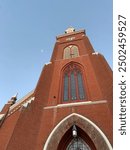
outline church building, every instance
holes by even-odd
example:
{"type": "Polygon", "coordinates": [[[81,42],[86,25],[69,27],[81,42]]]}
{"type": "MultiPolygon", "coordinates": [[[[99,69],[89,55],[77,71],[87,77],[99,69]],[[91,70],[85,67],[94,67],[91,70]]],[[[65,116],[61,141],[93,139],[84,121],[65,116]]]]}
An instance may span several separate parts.
{"type": "Polygon", "coordinates": [[[21,99],[17,101],[17,96],[13,96],[2,109],[0,113],[0,150],[112,150],[113,134],[113,76],[112,71],[103,55],[95,51],[88,38],[84,30],[74,31],[76,30],[70,26],[65,32],[65,33],[56,37],[56,41],[50,62],[44,65],[43,69],[40,76],[35,89],[26,95],[21,99]]]}

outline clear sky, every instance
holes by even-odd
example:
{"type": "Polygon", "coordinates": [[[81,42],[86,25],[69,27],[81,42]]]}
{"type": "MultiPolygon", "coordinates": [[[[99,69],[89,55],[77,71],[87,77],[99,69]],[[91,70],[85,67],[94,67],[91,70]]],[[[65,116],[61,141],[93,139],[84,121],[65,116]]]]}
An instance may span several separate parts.
{"type": "Polygon", "coordinates": [[[85,29],[86,33],[90,40],[95,50],[103,54],[112,68],[112,25],[112,0],[48,0],[0,0],[0,111],[3,106],[14,94],[18,92],[18,100],[30,91],[34,89],[36,85],[40,75],[42,69],[45,63],[49,62],[53,49],[55,42],[55,37],[58,35],[63,34],[66,29],[71,26],[77,30],[81,29],[85,29]]]}

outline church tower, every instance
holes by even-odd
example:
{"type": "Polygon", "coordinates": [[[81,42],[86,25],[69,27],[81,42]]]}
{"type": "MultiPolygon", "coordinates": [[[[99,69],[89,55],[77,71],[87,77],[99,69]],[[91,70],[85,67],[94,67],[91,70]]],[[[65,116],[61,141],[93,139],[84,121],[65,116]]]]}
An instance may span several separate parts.
{"type": "Polygon", "coordinates": [[[105,59],[100,53],[94,51],[94,49],[89,40],[84,30],[75,31],[73,27],[66,29],[65,34],[56,37],[56,42],[50,62],[44,66],[37,84],[36,88],[20,100],[15,103],[17,97],[15,96],[11,98],[1,111],[0,116],[0,149],[3,150],[78,150],[112,150],[112,108],[113,101],[112,86],[112,71],[105,59]]]}

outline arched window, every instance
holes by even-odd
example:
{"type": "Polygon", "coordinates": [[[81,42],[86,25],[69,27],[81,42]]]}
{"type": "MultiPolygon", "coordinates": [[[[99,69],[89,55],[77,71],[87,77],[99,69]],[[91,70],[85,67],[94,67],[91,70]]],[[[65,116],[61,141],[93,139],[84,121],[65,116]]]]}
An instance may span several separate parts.
{"type": "Polygon", "coordinates": [[[78,137],[79,138],[73,138],[67,147],[66,150],[92,150],[90,148],[82,138],[78,137]]]}
{"type": "Polygon", "coordinates": [[[82,72],[80,68],[80,67],[75,64],[71,64],[64,70],[63,79],[63,101],[74,100],[82,100],[86,98],[85,89],[84,90],[83,76],[82,72]]]}
{"type": "Polygon", "coordinates": [[[77,46],[73,45],[70,45],[64,49],[64,54],[63,58],[66,59],[75,58],[73,57],[78,57],[79,55],[79,51],[77,46]]]}

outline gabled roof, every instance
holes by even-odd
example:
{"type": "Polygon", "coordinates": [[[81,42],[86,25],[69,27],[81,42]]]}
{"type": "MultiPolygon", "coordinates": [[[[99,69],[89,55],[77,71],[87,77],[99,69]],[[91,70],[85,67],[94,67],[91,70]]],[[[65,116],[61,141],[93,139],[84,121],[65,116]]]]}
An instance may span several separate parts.
{"type": "Polygon", "coordinates": [[[28,103],[30,103],[33,99],[34,101],[34,90],[33,90],[27,94],[22,98],[19,100],[14,104],[10,107],[9,111],[8,116],[10,115],[19,109],[24,106],[24,107],[28,105],[28,103]]]}

